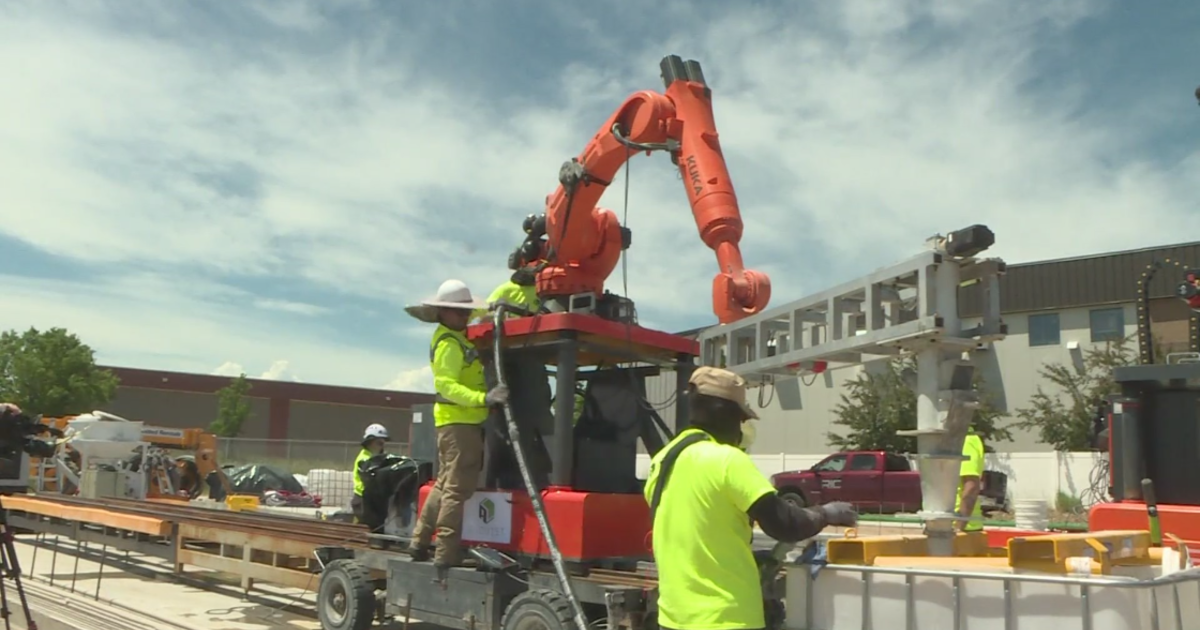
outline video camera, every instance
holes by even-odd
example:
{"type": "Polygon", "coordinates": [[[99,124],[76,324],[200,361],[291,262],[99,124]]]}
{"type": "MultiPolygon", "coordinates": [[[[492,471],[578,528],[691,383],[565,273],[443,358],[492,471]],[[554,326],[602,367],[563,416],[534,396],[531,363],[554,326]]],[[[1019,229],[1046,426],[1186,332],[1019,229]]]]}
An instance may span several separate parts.
{"type": "Polygon", "coordinates": [[[53,457],[58,449],[54,439],[63,437],[63,431],[44,424],[37,419],[26,414],[5,408],[0,415],[0,493],[14,490],[23,491],[28,475],[28,461],[25,456],[44,458],[53,457]],[[42,435],[48,435],[51,439],[43,439],[42,435]]]}

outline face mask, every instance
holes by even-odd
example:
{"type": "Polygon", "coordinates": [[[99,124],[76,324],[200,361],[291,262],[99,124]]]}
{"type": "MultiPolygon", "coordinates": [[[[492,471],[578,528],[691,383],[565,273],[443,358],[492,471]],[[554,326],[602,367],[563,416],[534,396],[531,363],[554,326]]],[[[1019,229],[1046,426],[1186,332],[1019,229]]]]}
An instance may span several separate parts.
{"type": "Polygon", "coordinates": [[[755,442],[757,430],[756,421],[752,419],[748,419],[741,423],[741,432],[742,436],[739,448],[744,451],[748,451],[755,442]]]}

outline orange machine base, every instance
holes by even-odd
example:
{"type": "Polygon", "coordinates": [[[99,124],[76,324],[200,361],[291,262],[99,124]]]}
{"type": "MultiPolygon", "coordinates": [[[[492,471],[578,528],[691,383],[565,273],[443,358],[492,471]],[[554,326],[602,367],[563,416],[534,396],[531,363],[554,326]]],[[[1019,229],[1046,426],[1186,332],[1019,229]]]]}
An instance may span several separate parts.
{"type": "MultiPolygon", "coordinates": [[[[650,540],[651,525],[648,505],[642,495],[575,492],[568,488],[549,487],[542,494],[547,519],[564,560],[577,563],[594,563],[604,561],[638,561],[651,559],[650,540]]],[[[497,491],[479,490],[467,506],[468,513],[464,515],[463,543],[472,545],[491,547],[508,553],[526,556],[549,557],[549,551],[541,531],[528,494],[523,491],[511,490],[497,491]],[[486,540],[469,538],[473,532],[486,532],[486,540]],[[496,501],[505,501],[508,506],[497,510],[496,501]]],[[[429,483],[420,489],[418,504],[423,507],[433,485],[429,483]]]]}
{"type": "MultiPolygon", "coordinates": [[[[1088,523],[1090,531],[1123,530],[1149,530],[1149,519],[1145,503],[1130,502],[1101,503],[1091,509],[1088,523]]],[[[1175,546],[1166,534],[1172,534],[1180,538],[1193,553],[1200,552],[1200,506],[1159,504],[1158,512],[1161,531],[1164,535],[1164,544],[1175,546]]]]}

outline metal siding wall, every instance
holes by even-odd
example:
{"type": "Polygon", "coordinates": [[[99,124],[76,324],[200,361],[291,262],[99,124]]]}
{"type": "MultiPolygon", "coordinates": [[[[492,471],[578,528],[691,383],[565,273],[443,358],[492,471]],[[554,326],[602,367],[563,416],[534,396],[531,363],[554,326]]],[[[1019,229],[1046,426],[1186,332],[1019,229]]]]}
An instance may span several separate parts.
{"type": "MultiPolygon", "coordinates": [[[[217,399],[215,395],[139,388],[118,388],[116,397],[102,409],[130,420],[143,421],[148,425],[175,428],[196,428],[207,429],[217,414],[217,399]]],[[[266,399],[248,397],[251,403],[252,415],[243,426],[240,437],[253,438],[267,438],[269,405],[266,399]]]]}
{"type": "MultiPolygon", "coordinates": [[[[1080,307],[1133,301],[1136,297],[1137,283],[1147,265],[1154,261],[1178,260],[1200,268],[1200,243],[1068,260],[1011,265],[1001,280],[1001,302],[1004,313],[1080,307]]],[[[1173,264],[1162,267],[1149,287],[1151,298],[1171,297],[1179,280],[1178,269],[1173,264]]],[[[980,285],[973,285],[960,290],[960,314],[964,317],[979,316],[981,306],[980,285]]]]}
{"type": "Polygon", "coordinates": [[[300,401],[291,401],[288,438],[295,440],[319,440],[356,441],[360,439],[366,427],[373,423],[383,424],[391,434],[393,442],[407,442],[411,413],[407,410],[373,407],[341,405],[300,401]]]}
{"type": "Polygon", "coordinates": [[[675,399],[676,372],[669,370],[663,370],[661,374],[646,379],[646,396],[649,403],[654,407],[667,425],[673,429],[675,425],[675,407],[680,401],[675,399]]]}

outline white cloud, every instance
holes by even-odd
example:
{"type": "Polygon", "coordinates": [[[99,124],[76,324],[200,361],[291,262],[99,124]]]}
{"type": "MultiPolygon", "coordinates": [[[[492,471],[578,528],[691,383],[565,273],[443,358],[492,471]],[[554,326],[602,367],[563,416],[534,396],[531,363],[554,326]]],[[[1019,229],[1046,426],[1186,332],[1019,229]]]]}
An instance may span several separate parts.
{"type": "Polygon", "coordinates": [[[290,362],[286,360],[277,360],[272,362],[269,368],[259,376],[260,379],[299,382],[301,379],[291,372],[290,366],[290,362]]]}
{"type": "MultiPolygon", "coordinates": [[[[250,373],[250,377],[266,380],[299,382],[303,381],[290,371],[290,361],[279,359],[271,362],[270,366],[263,372],[255,377],[250,373]]],[[[226,361],[209,373],[213,375],[236,377],[243,374],[248,374],[247,369],[239,363],[232,361],[226,361]]]]}
{"type": "Polygon", "coordinates": [[[321,306],[305,303],[285,300],[263,299],[259,299],[254,302],[255,306],[262,309],[281,311],[305,315],[317,315],[328,312],[329,309],[321,306]]]}
{"type": "Polygon", "coordinates": [[[243,374],[246,372],[242,365],[238,363],[230,361],[226,361],[212,371],[210,374],[218,376],[237,377],[243,374]]]}
{"type": "MultiPolygon", "coordinates": [[[[278,356],[313,380],[362,384],[425,384],[422,326],[407,320],[398,307],[430,293],[445,277],[460,277],[481,293],[505,278],[504,257],[519,238],[519,222],[553,190],[560,162],[578,153],[610,111],[631,91],[659,88],[656,64],[665,50],[701,60],[714,93],[717,122],[746,223],[742,249],[747,265],[771,271],[776,305],[913,253],[929,234],[979,222],[997,231],[997,254],[1019,261],[1173,242],[1200,232],[1200,151],[1165,164],[1130,149],[1149,130],[1108,125],[1080,99],[1085,90],[1069,76],[1055,77],[1052,90],[1030,88],[1041,77],[1034,53],[1104,6],[1093,2],[862,2],[729,6],[701,14],[664,3],[665,31],[639,45],[594,22],[580,31],[604,59],[566,58],[555,95],[487,92],[466,75],[431,81],[388,47],[409,27],[380,18],[351,36],[339,34],[318,3],[258,3],[253,9],[287,33],[265,33],[252,50],[224,40],[195,45],[186,18],[157,9],[142,17],[168,36],[111,27],[104,11],[66,11],[47,3],[9,3],[0,27],[0,174],[0,232],[69,259],[165,271],[73,283],[12,280],[0,323],[7,326],[68,322],[107,358],[205,371],[227,359],[270,372],[278,356]],[[319,328],[337,312],[340,326],[356,327],[359,315],[331,304],[239,293],[219,284],[226,274],[257,274],[276,284],[306,282],[376,301],[408,332],[367,347],[350,347],[319,328]],[[309,48],[287,46],[296,35],[338,35],[309,48]],[[174,272],[208,280],[185,292],[174,272]],[[210,303],[213,295],[259,308],[248,310],[210,303]]],[[[631,164],[629,289],[649,324],[670,328],[711,322],[709,293],[716,257],[700,243],[675,169],[662,154],[631,164]]],[[[623,173],[619,174],[602,204],[622,212],[623,173]]],[[[561,6],[552,15],[588,20],[561,6]]],[[[619,267],[608,288],[621,292],[619,267]]],[[[1144,126],[1177,123],[1162,115],[1144,126]]]]}
{"type": "Polygon", "coordinates": [[[390,381],[383,386],[384,389],[390,389],[404,391],[430,393],[434,392],[432,372],[430,366],[423,366],[419,368],[401,371],[390,381]]]}
{"type": "Polygon", "coordinates": [[[248,374],[292,380],[290,368],[301,365],[306,382],[373,387],[390,374],[424,365],[426,358],[420,354],[359,348],[338,343],[335,331],[323,327],[303,328],[302,322],[289,326],[256,316],[247,317],[245,312],[214,297],[226,293],[210,289],[203,281],[147,276],[86,282],[56,281],[0,275],[0,284],[5,287],[5,308],[0,310],[0,328],[19,328],[35,323],[40,327],[62,326],[74,332],[96,350],[99,364],[169,369],[212,374],[214,364],[222,375],[248,374]],[[277,359],[280,351],[287,351],[287,361],[277,359]]]}

